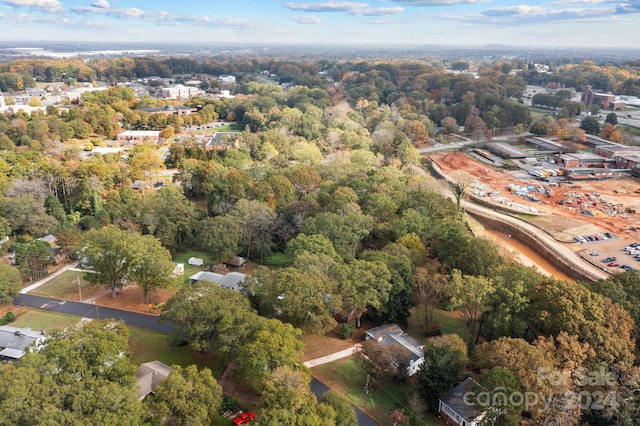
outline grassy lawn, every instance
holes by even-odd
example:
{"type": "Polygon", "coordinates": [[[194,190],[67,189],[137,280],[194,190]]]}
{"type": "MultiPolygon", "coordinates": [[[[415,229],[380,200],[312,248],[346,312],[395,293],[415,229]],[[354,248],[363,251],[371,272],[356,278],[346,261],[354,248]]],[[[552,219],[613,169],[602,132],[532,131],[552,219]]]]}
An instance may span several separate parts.
{"type": "Polygon", "coordinates": [[[204,270],[204,267],[193,266],[188,264],[188,259],[192,257],[202,258],[205,265],[211,265],[215,263],[208,255],[202,252],[192,250],[188,250],[188,251],[174,255],[173,262],[180,263],[184,263],[184,275],[183,280],[184,284],[189,284],[189,277],[198,272],[204,270]]]}
{"type": "Polygon", "coordinates": [[[215,128],[215,132],[240,132],[243,130],[240,125],[234,122],[234,123],[229,124],[221,126],[215,128]]]}
{"type": "Polygon", "coordinates": [[[465,319],[459,311],[452,311],[436,310],[435,315],[435,319],[439,323],[442,334],[458,334],[466,342],[468,342],[470,338],[470,332],[465,319]]]}
{"type": "Polygon", "coordinates": [[[129,327],[129,348],[132,362],[136,365],[154,360],[158,360],[168,365],[180,365],[184,367],[193,364],[197,365],[199,369],[208,368],[211,370],[215,377],[219,377],[223,368],[222,360],[220,357],[210,356],[199,358],[193,350],[187,345],[175,346],[173,337],[167,335],[133,327],[129,327]]]}
{"type": "MultiPolygon", "coordinates": [[[[439,325],[442,334],[458,334],[467,343],[470,338],[470,333],[465,320],[460,311],[447,311],[436,309],[434,316],[439,325]]],[[[419,341],[423,343],[427,343],[427,338],[424,333],[423,317],[424,317],[423,309],[419,306],[412,309],[407,332],[419,341]]]]}
{"type": "Polygon", "coordinates": [[[366,374],[350,359],[346,359],[319,366],[313,369],[313,375],[328,386],[342,393],[355,405],[372,416],[381,424],[390,424],[389,416],[393,410],[402,409],[406,415],[410,415],[412,419],[411,424],[420,425],[441,425],[436,416],[430,414],[422,415],[412,412],[407,398],[412,394],[412,385],[382,382],[373,379],[369,386],[369,393],[365,394],[366,374]]]}
{"type": "Polygon", "coordinates": [[[80,288],[83,300],[87,299],[105,288],[99,285],[93,285],[83,279],[84,272],[74,271],[67,271],[52,279],[45,284],[30,293],[40,296],[79,301],[78,279],[80,282],[80,288]]]}
{"type": "Polygon", "coordinates": [[[30,310],[30,311],[20,316],[13,322],[8,325],[21,328],[29,327],[33,330],[46,330],[61,329],[67,327],[80,321],[80,317],[76,316],[63,314],[37,310],[30,310]]]}
{"type": "Polygon", "coordinates": [[[554,111],[552,110],[536,107],[529,107],[529,112],[530,110],[531,117],[534,121],[542,118],[548,115],[552,115],[554,111]]]}

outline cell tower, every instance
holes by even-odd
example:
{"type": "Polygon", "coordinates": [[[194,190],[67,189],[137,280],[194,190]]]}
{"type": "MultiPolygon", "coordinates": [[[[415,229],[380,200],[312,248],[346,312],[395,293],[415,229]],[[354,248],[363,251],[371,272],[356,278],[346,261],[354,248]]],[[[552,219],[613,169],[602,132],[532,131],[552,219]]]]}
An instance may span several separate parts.
{"type": "Polygon", "coordinates": [[[527,64],[527,69],[529,69],[530,57],[531,49],[530,45],[527,52],[527,61],[526,66],[527,64]]]}

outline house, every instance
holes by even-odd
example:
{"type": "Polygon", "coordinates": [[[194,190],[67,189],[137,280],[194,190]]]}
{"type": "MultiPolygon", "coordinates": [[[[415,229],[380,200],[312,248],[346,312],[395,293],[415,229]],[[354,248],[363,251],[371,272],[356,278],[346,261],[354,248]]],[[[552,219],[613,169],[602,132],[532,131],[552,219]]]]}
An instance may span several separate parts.
{"type": "Polygon", "coordinates": [[[402,353],[406,354],[405,359],[396,359],[396,366],[402,364],[407,366],[407,372],[410,377],[417,372],[419,367],[424,362],[424,345],[408,334],[403,331],[397,324],[386,324],[381,326],[370,329],[365,332],[365,339],[369,340],[373,339],[381,345],[385,347],[391,347],[395,345],[405,349],[405,351],[397,351],[399,357],[402,353]]]}
{"type": "Polygon", "coordinates": [[[136,374],[138,387],[138,397],[140,400],[144,399],[147,395],[154,392],[156,388],[160,383],[168,378],[171,371],[170,367],[159,361],[154,361],[142,364],[141,364],[138,369],[136,374]]]}
{"type": "Polygon", "coordinates": [[[51,246],[55,246],[55,244],[57,240],[55,236],[51,234],[49,234],[39,238],[38,239],[38,240],[43,241],[50,245],[51,246]]]}
{"type": "Polygon", "coordinates": [[[222,287],[227,289],[236,290],[240,289],[240,284],[244,281],[247,275],[239,272],[231,272],[224,275],[216,273],[204,271],[201,271],[189,277],[192,284],[200,281],[218,284],[222,287]]]}
{"type": "Polygon", "coordinates": [[[482,420],[484,411],[480,406],[469,403],[469,399],[465,396],[484,388],[473,379],[469,377],[448,392],[446,395],[439,399],[439,411],[441,416],[447,420],[447,424],[453,424],[461,426],[475,426],[482,420]]]}
{"type": "Polygon", "coordinates": [[[47,337],[44,331],[38,332],[34,331],[29,328],[19,328],[5,325],[0,327],[0,358],[12,360],[19,359],[26,353],[26,348],[34,343],[36,347],[42,343],[47,337]]]}

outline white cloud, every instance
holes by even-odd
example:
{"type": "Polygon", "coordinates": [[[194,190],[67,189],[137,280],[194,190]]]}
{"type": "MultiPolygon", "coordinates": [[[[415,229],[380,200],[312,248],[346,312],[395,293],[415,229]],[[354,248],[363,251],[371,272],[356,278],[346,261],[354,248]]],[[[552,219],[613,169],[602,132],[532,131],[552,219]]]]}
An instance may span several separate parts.
{"type": "Polygon", "coordinates": [[[363,9],[369,6],[367,3],[356,2],[340,1],[331,0],[326,2],[308,3],[286,3],[285,5],[288,9],[293,10],[309,12],[352,12],[359,9],[363,9]]]}
{"type": "Polygon", "coordinates": [[[406,5],[415,6],[443,6],[465,4],[469,4],[487,2],[491,2],[491,0],[390,0],[390,1],[406,5]]]}
{"type": "Polygon", "coordinates": [[[396,14],[405,11],[402,7],[371,8],[369,4],[361,2],[355,2],[331,0],[326,2],[306,3],[294,3],[290,2],[285,4],[285,7],[291,10],[306,12],[316,12],[320,13],[327,12],[345,12],[355,16],[383,16],[396,14]]]}
{"type": "Polygon", "coordinates": [[[51,13],[64,11],[62,5],[58,0],[3,0],[0,2],[10,5],[10,6],[31,8],[44,10],[51,13]]]}
{"type": "Polygon", "coordinates": [[[110,8],[110,5],[107,0],[97,0],[92,3],[92,6],[99,8],[107,9],[110,8]]]}
{"type": "Polygon", "coordinates": [[[321,24],[322,22],[319,18],[314,15],[305,15],[303,16],[298,15],[294,16],[291,16],[290,19],[300,24],[321,24]]]}
{"type": "Polygon", "coordinates": [[[373,8],[361,9],[353,11],[352,14],[360,16],[386,16],[401,13],[405,10],[401,7],[389,7],[387,8],[373,8]]]}

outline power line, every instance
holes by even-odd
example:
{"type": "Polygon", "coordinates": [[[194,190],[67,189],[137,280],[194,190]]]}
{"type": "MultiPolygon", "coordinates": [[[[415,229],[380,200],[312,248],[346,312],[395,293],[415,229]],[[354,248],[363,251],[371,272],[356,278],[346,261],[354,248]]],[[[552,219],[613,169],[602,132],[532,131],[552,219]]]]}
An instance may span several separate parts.
{"type": "Polygon", "coordinates": [[[410,408],[406,406],[400,401],[381,384],[374,379],[371,380],[375,383],[394,400],[415,418],[421,423],[428,426],[428,423],[427,423],[417,414],[410,408]]]}

